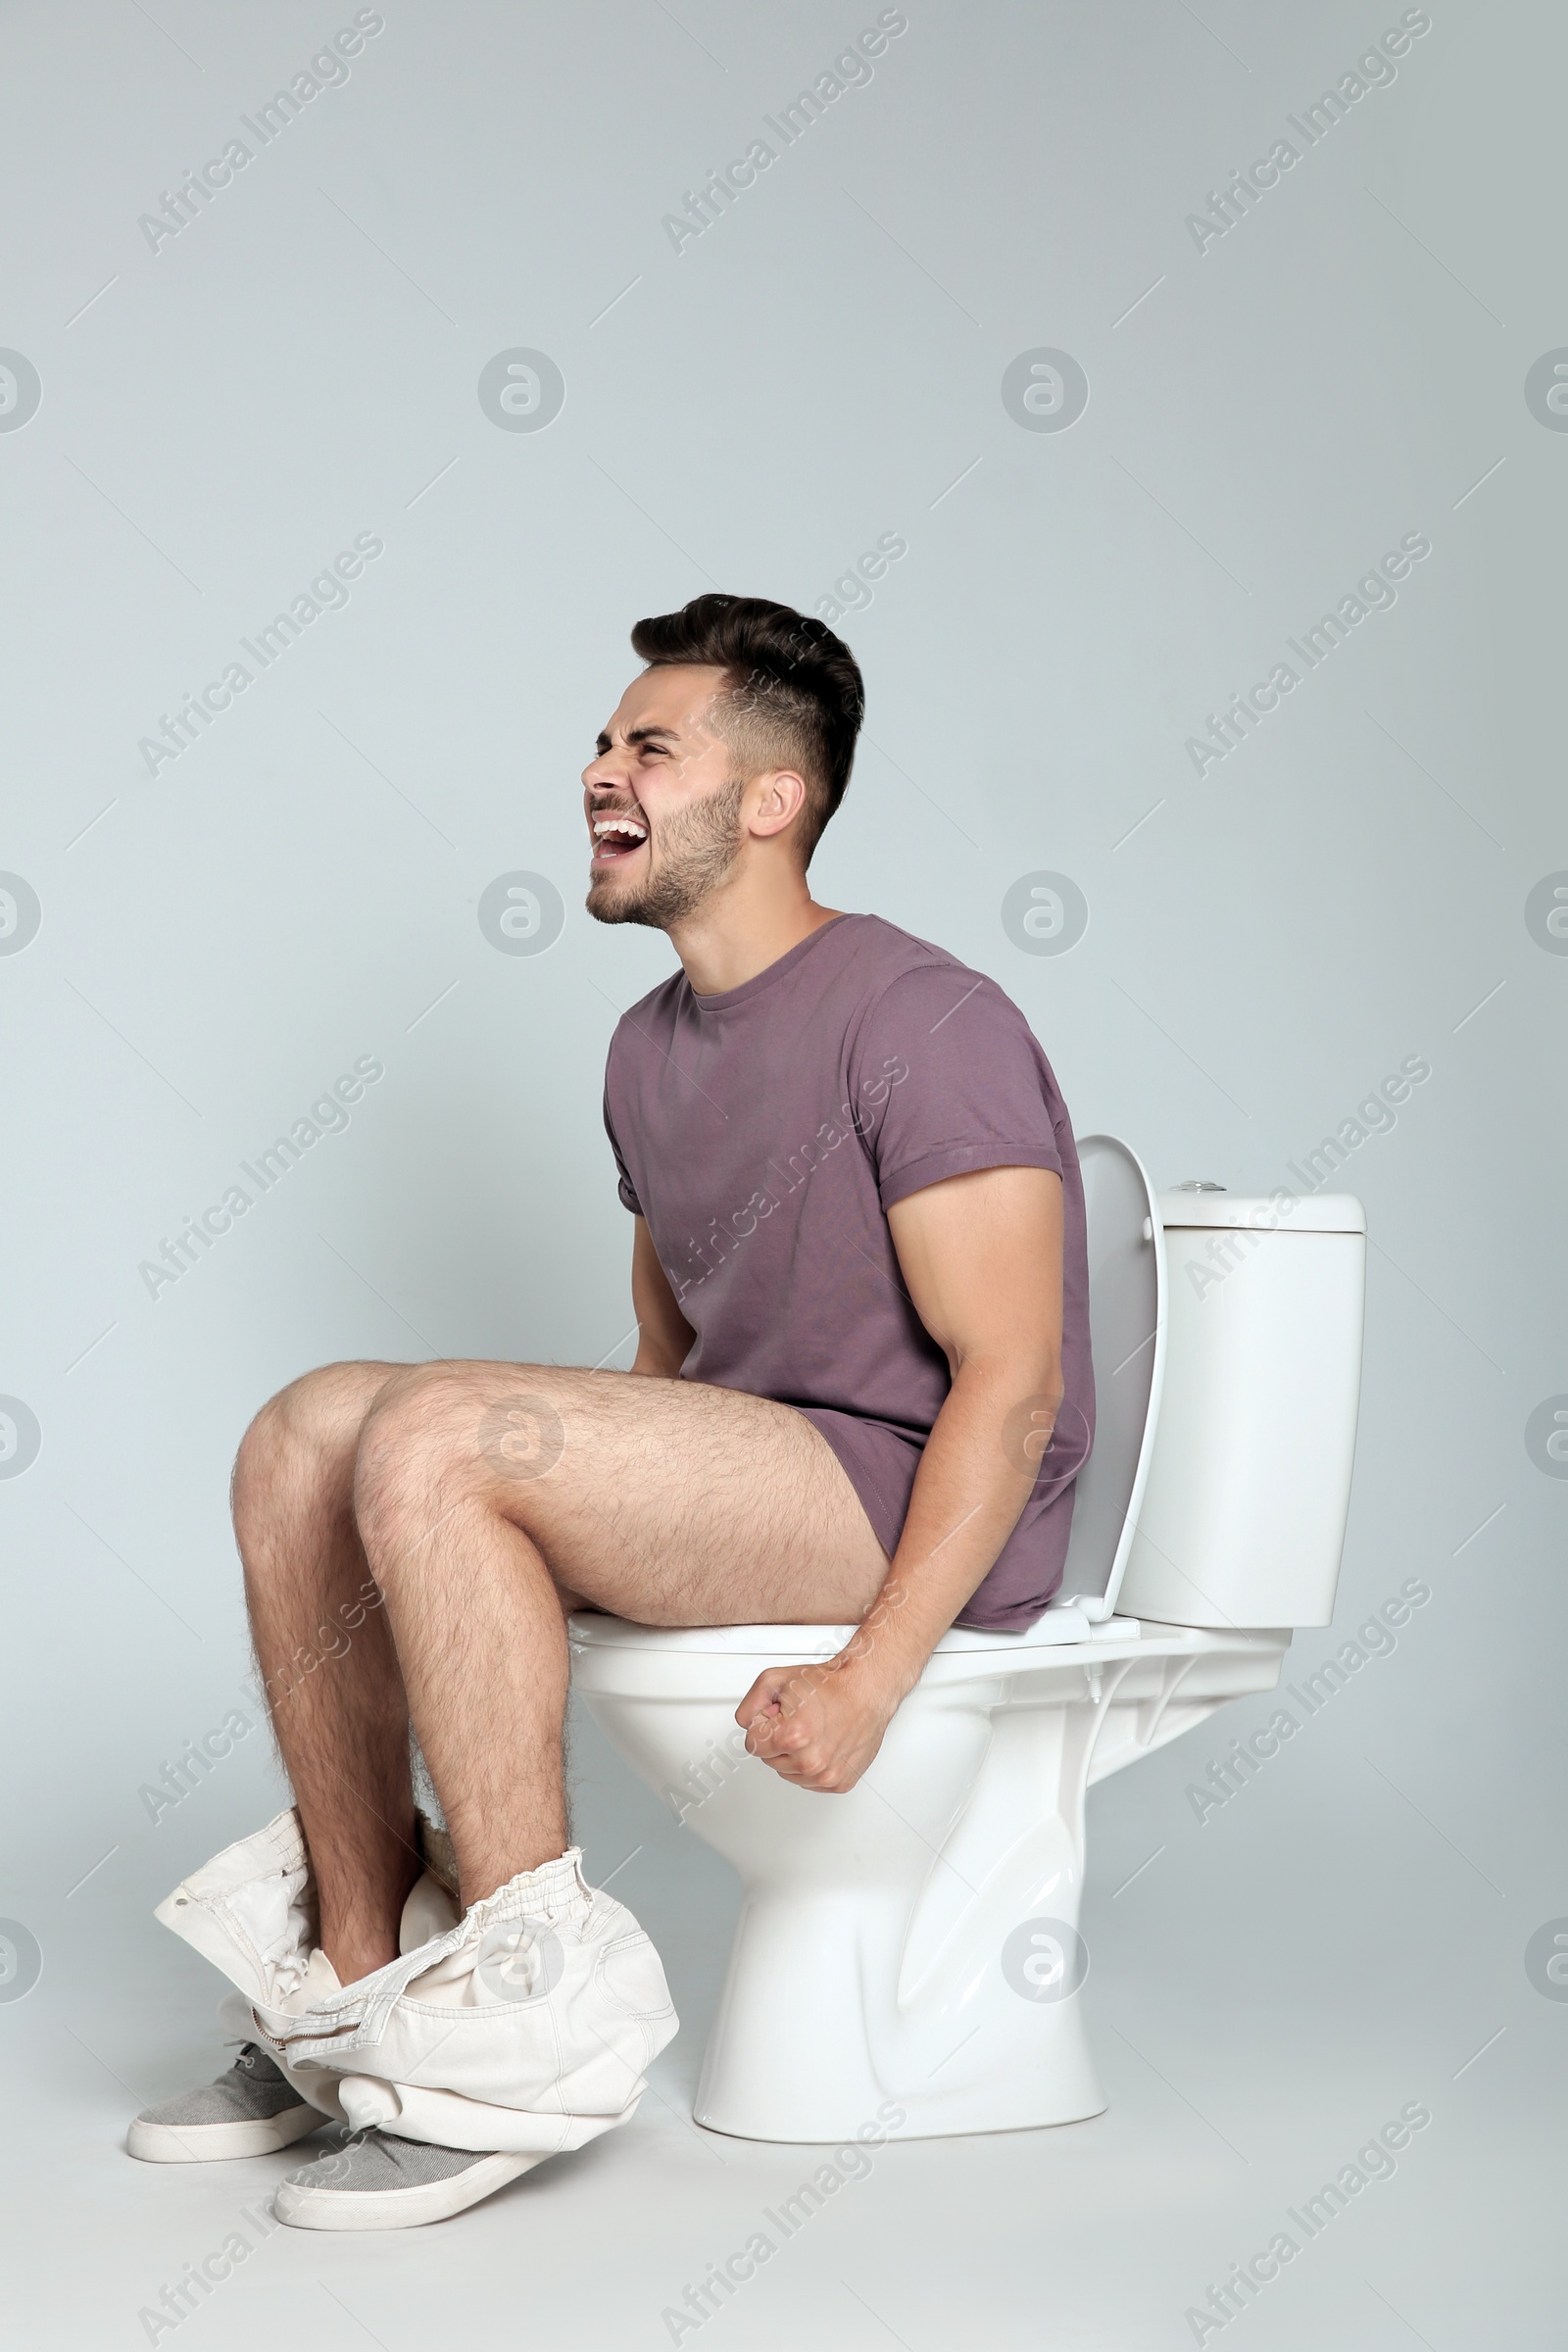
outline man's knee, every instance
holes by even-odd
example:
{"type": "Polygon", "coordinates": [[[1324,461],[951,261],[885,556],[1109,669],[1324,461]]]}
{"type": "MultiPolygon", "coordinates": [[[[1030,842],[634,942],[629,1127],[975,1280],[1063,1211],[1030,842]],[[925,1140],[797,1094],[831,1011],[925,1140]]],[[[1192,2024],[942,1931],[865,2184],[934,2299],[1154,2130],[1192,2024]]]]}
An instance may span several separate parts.
{"type": "Polygon", "coordinates": [[[469,1496],[499,1504],[514,1516],[529,1485],[548,1474],[563,1454],[574,1385],[583,1375],[557,1367],[428,1364],[402,1371],[381,1389],[362,1427],[355,1462],[354,1506],[363,1539],[377,1550],[406,1539],[412,1522],[427,1523],[469,1496]]]}
{"type": "Polygon", "coordinates": [[[400,1535],[410,1514],[447,1507],[453,1487],[463,1491],[480,1462],[476,1434],[483,1415],[485,1386],[468,1367],[436,1363],[407,1368],[385,1384],[365,1419],[358,1442],[354,1473],[354,1507],[363,1537],[373,1544],[400,1535]]]}
{"type": "Polygon", "coordinates": [[[370,1402],[392,1368],[365,1362],[347,1362],[317,1368],[289,1384],[263,1406],[247,1429],[236,1457],[233,1482],[234,1504],[239,1511],[267,1494],[280,1476],[307,1478],[326,1472],[346,1478],[351,1472],[359,1431],[370,1402]]]}

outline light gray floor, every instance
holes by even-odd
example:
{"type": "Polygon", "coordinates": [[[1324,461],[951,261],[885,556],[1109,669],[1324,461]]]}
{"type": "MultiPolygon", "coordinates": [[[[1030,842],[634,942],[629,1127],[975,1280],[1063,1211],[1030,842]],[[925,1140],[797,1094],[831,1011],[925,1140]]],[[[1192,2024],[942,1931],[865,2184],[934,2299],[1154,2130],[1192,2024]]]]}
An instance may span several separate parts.
{"type": "MultiPolygon", "coordinates": [[[[1088,2003],[1110,2107],[1100,2119],[1060,2130],[889,2146],[705,2326],[678,2337],[734,2352],[799,2340],[858,2352],[968,2345],[1150,2352],[1198,2340],[1187,2313],[1408,2101],[1423,2101],[1433,2121],[1244,2313],[1202,2340],[1287,2351],[1561,2350],[1561,2132],[1552,2119],[1568,2008],[1533,1991],[1521,1966],[1475,1968],[1477,1904],[1507,1904],[1468,1861],[1336,1754],[1246,1792],[1272,1819],[1271,1867],[1240,1872],[1223,1815],[1198,1825],[1182,1788],[1207,1760],[1203,1730],[1091,1795],[1088,2003]]],[[[664,1816],[584,1723],[573,1747],[578,1826],[590,1871],[637,1910],[663,1950],[683,2026],[630,2129],[540,2169],[478,2209],[427,2230],[361,2237],[257,2230],[250,2220],[295,2156],[193,2169],[135,2165],[119,2144],[133,2110],[223,2063],[210,2006],[219,1981],[146,1915],[182,1871],[263,1818],[270,1787],[260,1754],[196,1792],[132,1858],[115,1857],[71,1900],[72,1927],[27,1998],[0,2007],[8,2097],[8,2346],[299,2347],[556,2346],[620,2352],[673,2341],[664,2313],[822,2161],[811,2149],[736,2142],[692,2126],[690,2102],[738,1894],[728,1869],[664,1816]],[[238,2228],[256,2249],[178,2328],[151,2333],[139,2313],[238,2228]]]]}

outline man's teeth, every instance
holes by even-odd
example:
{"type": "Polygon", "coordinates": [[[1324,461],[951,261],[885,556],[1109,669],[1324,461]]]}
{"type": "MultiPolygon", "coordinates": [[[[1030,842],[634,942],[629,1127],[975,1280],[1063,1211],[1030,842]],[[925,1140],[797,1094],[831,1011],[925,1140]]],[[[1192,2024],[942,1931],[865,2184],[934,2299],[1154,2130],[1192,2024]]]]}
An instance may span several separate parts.
{"type": "Polygon", "coordinates": [[[626,817],[611,816],[594,819],[593,830],[596,840],[610,834],[618,834],[638,844],[647,838],[647,829],[636,820],[626,817]]]}

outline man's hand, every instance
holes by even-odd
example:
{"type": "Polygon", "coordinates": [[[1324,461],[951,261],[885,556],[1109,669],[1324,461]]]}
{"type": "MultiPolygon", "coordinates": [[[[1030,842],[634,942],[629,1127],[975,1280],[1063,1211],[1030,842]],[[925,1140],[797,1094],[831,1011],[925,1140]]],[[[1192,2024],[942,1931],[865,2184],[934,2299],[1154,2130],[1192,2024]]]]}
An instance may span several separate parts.
{"type": "Polygon", "coordinates": [[[845,1793],[857,1784],[874,1758],[905,1690],[872,1679],[860,1661],[848,1654],[829,1662],[772,1669],[758,1678],[736,1711],[736,1721],[747,1731],[747,1748],[790,1782],[817,1792],[845,1793]]]}

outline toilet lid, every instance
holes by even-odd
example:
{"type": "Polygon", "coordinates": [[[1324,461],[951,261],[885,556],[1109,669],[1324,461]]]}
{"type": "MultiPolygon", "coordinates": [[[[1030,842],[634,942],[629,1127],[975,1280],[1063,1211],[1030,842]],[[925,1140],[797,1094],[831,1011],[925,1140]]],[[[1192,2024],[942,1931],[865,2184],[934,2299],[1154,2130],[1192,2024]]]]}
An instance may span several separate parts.
{"type": "Polygon", "coordinates": [[[1152,1182],[1135,1152],[1117,1137],[1096,1134],[1078,1140],[1087,1219],[1092,1350],[1095,1376],[1096,1427],[1091,1458],[1077,1476],[1069,1550],[1054,1609],[1077,1603],[1096,1621],[1112,1614],[1130,1551],[1149,1468],[1164,1374],[1165,1343],[1165,1267],[1158,1206],[1152,1182]]]}

